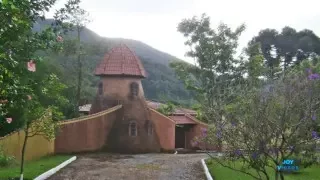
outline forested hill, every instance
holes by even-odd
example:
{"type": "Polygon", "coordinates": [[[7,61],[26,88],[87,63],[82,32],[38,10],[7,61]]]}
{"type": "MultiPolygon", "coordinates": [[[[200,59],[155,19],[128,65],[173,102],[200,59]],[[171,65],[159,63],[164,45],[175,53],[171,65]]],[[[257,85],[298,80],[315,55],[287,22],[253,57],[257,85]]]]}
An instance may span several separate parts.
{"type": "MultiPolygon", "coordinates": [[[[142,42],[130,39],[112,38],[102,37],[89,29],[85,28],[81,33],[81,41],[83,41],[86,55],[83,58],[83,94],[82,92],[83,101],[91,101],[96,93],[98,78],[93,75],[93,72],[96,66],[103,58],[104,54],[108,52],[113,46],[123,42],[125,44],[130,48],[138,55],[142,62],[147,73],[148,77],[142,82],[143,84],[146,98],[159,101],[169,101],[167,100],[175,101],[184,105],[189,105],[194,102],[191,93],[185,89],[183,83],[180,82],[175,75],[173,70],[169,67],[169,63],[179,59],[169,54],[160,51],[142,42]]],[[[53,64],[60,67],[62,73],[61,74],[63,80],[68,86],[75,86],[77,72],[76,69],[75,57],[70,52],[74,51],[74,47],[67,46],[68,39],[76,38],[76,33],[72,32],[65,37],[66,41],[65,49],[67,52],[60,54],[51,54],[49,59],[53,60],[53,64]]],[[[51,26],[52,20],[46,20],[44,21],[40,21],[34,25],[34,30],[39,31],[47,26],[51,26]]]]}

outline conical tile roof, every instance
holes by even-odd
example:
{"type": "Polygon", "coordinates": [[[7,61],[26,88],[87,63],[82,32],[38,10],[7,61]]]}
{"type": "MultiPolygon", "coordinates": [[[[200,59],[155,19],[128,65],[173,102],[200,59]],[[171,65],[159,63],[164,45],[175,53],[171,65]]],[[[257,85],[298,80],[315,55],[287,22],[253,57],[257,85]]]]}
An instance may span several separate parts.
{"type": "Polygon", "coordinates": [[[112,48],[110,52],[106,54],[103,60],[97,67],[95,71],[95,75],[100,76],[133,76],[145,78],[146,76],[145,71],[142,64],[140,60],[133,51],[129,49],[126,45],[122,44],[113,48],[112,48]]]}

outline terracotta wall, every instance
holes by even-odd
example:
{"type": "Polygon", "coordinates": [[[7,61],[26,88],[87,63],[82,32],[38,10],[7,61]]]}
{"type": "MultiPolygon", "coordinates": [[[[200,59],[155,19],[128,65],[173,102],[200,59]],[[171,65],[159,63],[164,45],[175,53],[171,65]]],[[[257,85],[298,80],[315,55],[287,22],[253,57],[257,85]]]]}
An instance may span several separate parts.
{"type": "Polygon", "coordinates": [[[102,83],[103,87],[103,93],[101,96],[97,91],[97,96],[96,96],[90,112],[90,114],[96,113],[101,111],[119,104],[123,104],[124,101],[129,101],[130,89],[130,84],[134,82],[138,84],[138,95],[135,99],[144,99],[144,92],[143,87],[141,82],[141,78],[133,77],[112,77],[108,76],[110,77],[101,77],[100,79],[100,83],[102,83]]]}
{"type": "Polygon", "coordinates": [[[156,132],[157,132],[161,148],[164,150],[171,150],[175,149],[175,122],[169,118],[154,110],[150,108],[149,108],[151,119],[153,122],[154,123],[156,132]]]}
{"type": "MultiPolygon", "coordinates": [[[[219,149],[215,146],[204,143],[198,143],[197,145],[193,145],[192,142],[196,137],[202,136],[202,130],[204,129],[208,129],[208,125],[202,122],[200,122],[196,120],[197,124],[192,127],[186,134],[187,140],[187,148],[193,149],[193,148],[205,150],[217,150],[219,149]]],[[[189,117],[195,120],[195,119],[190,116],[187,117],[189,117]]]]}
{"type": "Polygon", "coordinates": [[[144,99],[140,98],[142,99],[138,99],[130,101],[124,101],[123,106],[123,118],[119,121],[115,121],[112,128],[110,132],[110,137],[107,142],[107,146],[108,150],[112,152],[125,153],[141,153],[156,152],[160,152],[160,146],[159,142],[158,133],[153,132],[152,134],[148,134],[148,123],[150,123],[154,130],[155,125],[153,121],[151,121],[151,117],[144,99]],[[130,136],[129,133],[130,122],[135,122],[137,126],[137,136],[130,136]]]}
{"type": "MultiPolygon", "coordinates": [[[[54,153],[54,141],[48,141],[45,137],[38,135],[39,136],[35,136],[28,138],[28,139],[25,152],[25,160],[32,160],[37,159],[43,156],[49,155],[54,153]]],[[[15,132],[4,137],[0,138],[0,144],[4,150],[5,154],[14,156],[17,160],[20,160],[21,156],[21,151],[23,146],[25,134],[24,131],[20,130],[22,131],[15,132]]]]}
{"type": "Polygon", "coordinates": [[[59,132],[55,140],[55,153],[70,153],[77,152],[94,151],[99,150],[103,148],[106,142],[111,128],[114,121],[118,119],[122,112],[121,111],[122,106],[120,105],[101,112],[87,116],[82,117],[78,119],[70,120],[61,123],[61,127],[59,132]]]}

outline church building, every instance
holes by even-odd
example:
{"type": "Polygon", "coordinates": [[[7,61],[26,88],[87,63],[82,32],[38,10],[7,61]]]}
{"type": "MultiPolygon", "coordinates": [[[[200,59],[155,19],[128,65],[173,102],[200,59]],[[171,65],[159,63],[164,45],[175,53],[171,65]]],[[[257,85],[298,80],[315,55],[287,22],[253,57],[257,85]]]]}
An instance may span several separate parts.
{"type": "Polygon", "coordinates": [[[100,150],[123,153],[137,153],[158,152],[172,150],[177,148],[194,149],[203,149],[203,146],[193,144],[192,141],[196,136],[200,136],[203,129],[208,125],[196,119],[196,112],[192,110],[182,108],[178,108],[169,116],[165,116],[156,110],[162,104],[155,102],[146,100],[144,96],[144,91],[141,80],[148,77],[140,60],[137,56],[130,48],[123,44],[115,47],[108,52],[95,70],[95,75],[100,77],[97,93],[96,97],[91,105],[85,105],[88,112],[86,117],[82,118],[81,122],[86,121],[83,125],[77,125],[78,120],[66,121],[55,141],[56,145],[55,150],[59,153],[70,151],[74,152],[100,150]],[[74,132],[81,127],[82,131],[78,138],[69,132],[74,132]],[[85,145],[77,145],[71,141],[76,141],[85,145]],[[66,147],[67,143],[71,143],[70,148],[66,147]],[[82,143],[79,139],[85,139],[82,143]],[[108,111],[109,114],[103,113],[108,111]]]}

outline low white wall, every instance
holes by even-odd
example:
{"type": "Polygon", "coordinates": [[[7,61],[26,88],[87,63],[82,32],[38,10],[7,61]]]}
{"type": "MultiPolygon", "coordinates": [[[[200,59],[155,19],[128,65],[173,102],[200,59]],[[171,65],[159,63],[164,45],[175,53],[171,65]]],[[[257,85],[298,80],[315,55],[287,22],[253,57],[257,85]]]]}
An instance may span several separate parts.
{"type": "Polygon", "coordinates": [[[59,165],[51,169],[35,178],[34,180],[44,180],[48,178],[57,172],[61,169],[66,166],[72,162],[76,160],[76,156],[73,156],[73,157],[65,161],[59,165]]]}

